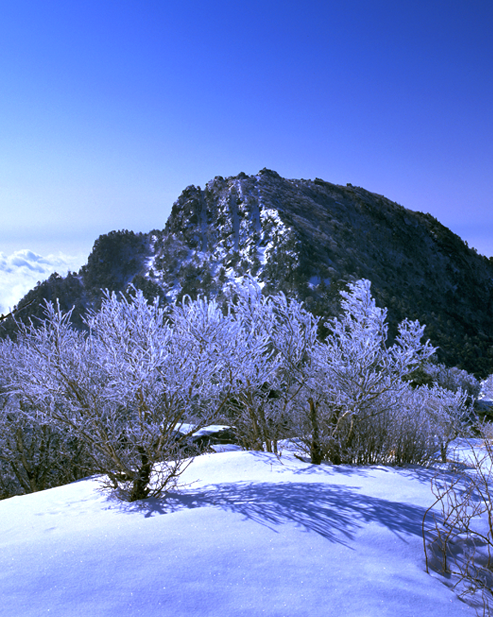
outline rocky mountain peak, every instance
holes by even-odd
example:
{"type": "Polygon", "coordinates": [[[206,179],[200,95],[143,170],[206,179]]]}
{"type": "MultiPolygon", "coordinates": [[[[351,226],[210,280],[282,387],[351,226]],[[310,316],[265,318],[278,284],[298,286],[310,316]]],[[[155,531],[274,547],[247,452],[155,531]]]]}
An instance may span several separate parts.
{"type": "MultiPolygon", "coordinates": [[[[281,290],[302,299],[311,311],[327,317],[338,312],[339,291],[350,281],[365,277],[372,282],[372,291],[379,305],[388,307],[391,330],[404,318],[418,319],[427,326],[426,334],[439,348],[439,360],[481,374],[493,373],[493,263],[477,253],[430,215],[411,211],[380,195],[352,185],[341,186],[318,179],[284,179],[274,171],[263,169],[257,175],[217,176],[202,188],[193,185],[186,188],[174,204],[165,228],[145,234],[114,232],[98,239],[88,261],[79,274],[65,283],[59,278],[52,282],[68,308],[74,303],[80,313],[86,306],[96,306],[103,287],[122,291],[131,283],[151,297],[157,295],[169,302],[184,296],[202,294],[220,296],[226,282],[248,274],[257,278],[266,293],[281,290]]],[[[54,293],[47,281],[28,294],[29,298],[53,297],[54,293]]]]}

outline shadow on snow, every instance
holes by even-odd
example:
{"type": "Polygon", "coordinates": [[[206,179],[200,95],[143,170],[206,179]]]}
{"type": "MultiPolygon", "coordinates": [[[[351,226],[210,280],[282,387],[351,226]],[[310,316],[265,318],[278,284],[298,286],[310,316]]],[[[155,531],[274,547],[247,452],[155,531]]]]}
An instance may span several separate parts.
{"type": "Polygon", "coordinates": [[[125,506],[127,512],[143,512],[146,517],[170,513],[185,509],[215,507],[237,514],[266,526],[276,532],[278,527],[285,524],[293,524],[308,532],[315,532],[330,541],[346,545],[363,524],[374,522],[386,527],[401,539],[406,535],[420,536],[424,508],[360,494],[351,488],[323,483],[279,483],[239,482],[221,484],[195,491],[191,490],[181,493],[168,493],[165,499],[150,499],[125,506]]]}

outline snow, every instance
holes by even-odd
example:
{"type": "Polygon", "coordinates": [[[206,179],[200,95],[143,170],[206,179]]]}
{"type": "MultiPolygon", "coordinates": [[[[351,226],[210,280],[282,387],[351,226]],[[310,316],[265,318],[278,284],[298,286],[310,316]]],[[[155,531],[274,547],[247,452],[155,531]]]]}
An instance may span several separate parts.
{"type": "Polygon", "coordinates": [[[268,453],[229,451],[197,457],[181,476],[181,489],[160,500],[151,499],[131,504],[119,502],[101,491],[96,477],[68,485],[0,502],[0,561],[1,617],[77,616],[216,617],[253,617],[262,615],[280,617],[336,616],[451,617],[476,613],[437,577],[425,574],[421,524],[424,511],[434,501],[430,488],[432,469],[312,465],[301,461],[285,450],[280,458],[268,453]]]}
{"type": "MultiPolygon", "coordinates": [[[[230,429],[230,425],[209,425],[193,432],[193,436],[196,437],[209,436],[221,431],[230,429]]],[[[190,424],[186,423],[181,423],[179,426],[179,430],[183,433],[187,433],[193,431],[194,426],[190,424]]]]}

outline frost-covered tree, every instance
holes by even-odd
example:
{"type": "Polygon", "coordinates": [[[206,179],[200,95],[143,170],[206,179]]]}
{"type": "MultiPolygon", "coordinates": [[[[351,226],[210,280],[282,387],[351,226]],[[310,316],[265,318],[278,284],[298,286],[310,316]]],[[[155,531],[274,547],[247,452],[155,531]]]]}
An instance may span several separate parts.
{"type": "Polygon", "coordinates": [[[242,283],[229,289],[229,310],[237,328],[237,333],[234,348],[231,355],[231,373],[224,385],[230,392],[227,408],[227,418],[233,425],[239,441],[244,448],[272,451],[275,446],[278,424],[277,406],[274,401],[278,376],[279,360],[272,345],[271,337],[275,316],[271,299],[263,296],[260,287],[253,279],[246,278],[242,283]]]}
{"type": "Polygon", "coordinates": [[[65,428],[84,442],[100,469],[127,499],[133,500],[159,494],[172,485],[182,466],[183,446],[193,431],[211,422],[224,405],[227,395],[223,387],[224,373],[229,367],[232,346],[236,338],[234,321],[225,317],[215,302],[185,300],[168,312],[156,303],[148,304],[139,291],[131,298],[106,293],[100,310],[87,318],[88,334],[77,332],[70,326],[70,314],[64,315],[50,303],[46,308],[46,318],[40,326],[26,326],[15,345],[14,364],[10,379],[10,388],[32,403],[38,417],[54,426],[65,428]]]}
{"type": "Polygon", "coordinates": [[[292,427],[293,404],[306,383],[307,374],[303,367],[310,357],[312,348],[317,336],[317,318],[303,308],[302,304],[293,299],[289,300],[282,293],[266,297],[262,295],[260,286],[252,278],[245,278],[241,285],[234,286],[230,303],[230,310],[240,329],[234,356],[237,367],[232,399],[229,408],[241,442],[252,448],[276,452],[278,439],[289,434],[292,427]]]}
{"type": "Polygon", "coordinates": [[[28,373],[36,374],[37,366],[23,344],[15,344],[8,339],[0,343],[0,381],[1,385],[0,404],[0,491],[3,496],[32,492],[67,483],[88,475],[94,472],[93,462],[84,444],[65,427],[57,426],[43,418],[39,410],[49,403],[35,387],[28,395],[12,394],[9,387],[28,373]]]}
{"type": "Polygon", "coordinates": [[[386,309],[378,308],[370,293],[370,281],[361,280],[349,285],[349,290],[341,293],[343,315],[326,323],[329,333],[324,341],[315,345],[313,351],[313,375],[310,381],[312,391],[319,390],[318,400],[310,397],[300,413],[305,443],[309,446],[312,462],[318,463],[325,459],[335,463],[348,462],[358,462],[365,463],[385,460],[392,447],[385,438],[400,403],[400,396],[406,386],[403,379],[433,354],[434,348],[427,342],[421,343],[424,327],[418,323],[406,320],[399,325],[395,344],[387,346],[388,328],[386,322],[386,309]]]}
{"type": "Polygon", "coordinates": [[[18,397],[10,396],[1,398],[0,407],[0,498],[34,492],[65,484],[87,476],[95,471],[83,443],[67,431],[37,419],[18,397]]]}
{"type": "Polygon", "coordinates": [[[416,393],[431,420],[432,428],[435,438],[436,444],[439,449],[442,462],[447,462],[447,452],[449,444],[459,436],[469,436],[471,431],[471,424],[473,413],[467,392],[459,388],[455,391],[435,384],[431,387],[425,386],[418,388],[416,393]]]}
{"type": "Polygon", "coordinates": [[[132,300],[107,295],[100,310],[88,319],[98,370],[106,383],[105,400],[119,410],[118,418],[123,420],[120,439],[125,445],[120,451],[120,465],[124,475],[132,481],[131,499],[146,497],[150,490],[156,495],[176,476],[181,465],[180,449],[192,432],[214,420],[225,403],[227,394],[222,388],[223,374],[229,366],[231,351],[236,337],[234,322],[223,315],[217,304],[200,298],[193,302],[188,298],[167,312],[155,303],[150,306],[138,291],[132,300]],[[159,476],[159,482],[151,489],[151,472],[157,460],[161,463],[154,470],[154,483],[159,476]]]}
{"type": "Polygon", "coordinates": [[[481,382],[466,371],[457,367],[448,367],[440,363],[428,362],[419,370],[417,375],[411,375],[413,381],[418,385],[431,385],[435,384],[447,390],[454,392],[461,391],[466,393],[470,402],[472,402],[480,396],[481,388],[481,382]]]}
{"type": "Polygon", "coordinates": [[[493,400],[493,374],[490,375],[484,380],[480,383],[480,394],[481,398],[484,398],[488,400],[493,400]]]}

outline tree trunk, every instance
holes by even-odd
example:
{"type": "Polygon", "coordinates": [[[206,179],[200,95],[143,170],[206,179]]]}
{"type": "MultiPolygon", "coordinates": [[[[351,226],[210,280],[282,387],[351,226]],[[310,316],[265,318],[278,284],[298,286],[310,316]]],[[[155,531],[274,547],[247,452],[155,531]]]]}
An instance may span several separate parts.
{"type": "Polygon", "coordinates": [[[323,461],[323,455],[321,445],[320,446],[319,428],[317,412],[317,408],[315,403],[311,397],[308,400],[310,408],[310,420],[312,432],[311,446],[310,449],[311,463],[318,465],[323,461]]]}
{"type": "Polygon", "coordinates": [[[147,456],[143,448],[139,447],[138,449],[141,456],[141,460],[142,464],[138,472],[137,477],[133,480],[131,493],[130,496],[130,501],[134,501],[147,498],[149,493],[149,487],[152,465],[147,456]]]}

